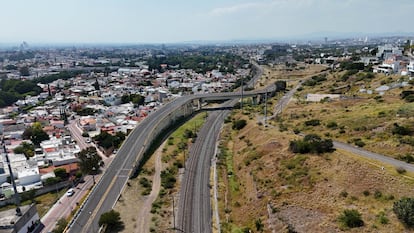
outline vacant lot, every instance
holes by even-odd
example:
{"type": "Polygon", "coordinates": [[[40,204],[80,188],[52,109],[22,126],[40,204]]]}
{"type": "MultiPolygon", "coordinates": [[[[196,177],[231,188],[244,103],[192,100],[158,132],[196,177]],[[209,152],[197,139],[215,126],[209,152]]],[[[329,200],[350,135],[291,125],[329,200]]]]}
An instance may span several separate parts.
{"type": "Polygon", "coordinates": [[[337,218],[343,209],[358,209],[366,225],[350,232],[404,232],[404,227],[396,218],[392,210],[393,202],[402,197],[411,195],[413,182],[398,175],[393,168],[381,170],[381,166],[342,151],[321,155],[295,155],[288,150],[289,141],[299,137],[289,132],[280,132],[278,128],[258,126],[254,120],[250,120],[244,115],[237,114],[232,117],[235,119],[244,118],[250,123],[240,131],[232,131],[230,122],[226,127],[221,143],[222,151],[219,167],[221,217],[223,232],[239,232],[247,228],[255,231],[261,223],[265,232],[282,232],[290,229],[299,232],[332,232],[341,231],[337,222],[337,218]],[[379,216],[383,216],[389,220],[387,224],[380,223],[379,216]]]}

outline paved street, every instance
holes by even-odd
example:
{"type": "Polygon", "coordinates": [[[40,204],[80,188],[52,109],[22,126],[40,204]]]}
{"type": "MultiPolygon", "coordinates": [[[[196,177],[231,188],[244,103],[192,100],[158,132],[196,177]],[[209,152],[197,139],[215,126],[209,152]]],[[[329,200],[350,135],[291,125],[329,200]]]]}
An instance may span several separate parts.
{"type": "Polygon", "coordinates": [[[65,218],[69,216],[71,212],[76,206],[79,201],[87,194],[93,183],[92,179],[93,178],[89,176],[85,178],[85,183],[80,183],[74,188],[75,192],[71,197],[66,196],[66,194],[59,198],[59,199],[51,208],[46,215],[42,217],[41,222],[46,226],[41,232],[49,232],[53,230],[55,226],[57,221],[61,218],[65,218]]]}
{"type": "MultiPolygon", "coordinates": [[[[101,175],[96,175],[95,177],[87,176],[84,178],[85,182],[83,183],[79,183],[75,188],[74,186],[75,194],[70,197],[63,195],[52,207],[45,216],[43,216],[41,220],[45,227],[41,232],[49,232],[53,230],[56,225],[56,222],[61,218],[67,218],[71,214],[72,210],[76,207],[77,203],[80,203],[83,197],[88,194],[93,185],[93,181],[94,177],[96,182],[99,180],[101,175]]],[[[73,138],[79,146],[81,150],[86,148],[90,146],[96,146],[92,143],[86,143],[85,139],[82,135],[82,131],[77,125],[75,120],[72,120],[67,126],[73,138]]],[[[106,167],[112,162],[113,156],[109,158],[103,155],[101,151],[97,150],[99,155],[101,156],[104,162],[106,167]]]]}

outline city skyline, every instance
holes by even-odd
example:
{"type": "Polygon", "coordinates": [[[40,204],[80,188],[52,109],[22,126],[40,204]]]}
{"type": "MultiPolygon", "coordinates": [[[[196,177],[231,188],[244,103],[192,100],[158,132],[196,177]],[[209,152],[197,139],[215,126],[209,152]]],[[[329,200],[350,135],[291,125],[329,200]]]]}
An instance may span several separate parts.
{"type": "Polygon", "coordinates": [[[214,0],[206,2],[194,2],[187,0],[180,0],[173,3],[165,0],[149,1],[115,0],[67,1],[53,1],[49,0],[31,1],[4,1],[2,5],[6,10],[0,16],[0,43],[5,43],[26,41],[30,43],[172,43],[194,41],[221,41],[244,40],[283,39],[310,37],[319,37],[356,34],[360,36],[385,33],[407,34],[412,32],[409,19],[410,13],[414,11],[414,2],[407,0],[388,1],[384,0],[373,1],[365,0],[221,0],[214,0]]]}

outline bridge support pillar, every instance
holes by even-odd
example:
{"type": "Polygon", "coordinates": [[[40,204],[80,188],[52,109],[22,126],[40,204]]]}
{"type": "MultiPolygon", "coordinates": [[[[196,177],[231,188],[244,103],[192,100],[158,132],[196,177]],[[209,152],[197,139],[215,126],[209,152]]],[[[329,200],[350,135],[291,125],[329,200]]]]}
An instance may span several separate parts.
{"type": "Polygon", "coordinates": [[[260,104],[260,95],[256,95],[258,96],[253,96],[252,99],[252,103],[253,105],[257,105],[260,104]]]}
{"type": "Polygon", "coordinates": [[[201,99],[197,99],[197,110],[201,110],[202,106],[202,100],[201,99]]]}

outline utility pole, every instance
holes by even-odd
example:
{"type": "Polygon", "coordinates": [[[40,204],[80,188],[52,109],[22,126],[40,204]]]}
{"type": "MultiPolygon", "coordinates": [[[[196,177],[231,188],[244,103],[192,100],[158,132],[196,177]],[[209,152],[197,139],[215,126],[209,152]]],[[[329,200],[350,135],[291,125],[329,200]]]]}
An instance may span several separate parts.
{"type": "Polygon", "coordinates": [[[172,208],[173,218],[173,226],[174,232],[176,230],[176,226],[175,215],[175,208],[174,199],[174,195],[172,195],[172,202],[173,210],[172,208]]]}
{"type": "Polygon", "coordinates": [[[265,94],[265,99],[264,114],[264,125],[266,128],[267,124],[267,91],[265,94]]]}
{"type": "Polygon", "coordinates": [[[183,150],[184,160],[183,162],[184,172],[186,168],[186,149],[183,150]]]}
{"type": "Polygon", "coordinates": [[[243,84],[243,77],[241,80],[241,103],[240,108],[241,106],[241,110],[243,113],[243,93],[244,89],[243,91],[244,87],[243,89],[244,82],[243,84]]]}
{"type": "Polygon", "coordinates": [[[22,216],[22,214],[20,208],[20,200],[19,195],[17,191],[16,184],[14,178],[13,173],[8,155],[4,139],[4,137],[3,137],[2,141],[3,145],[3,148],[6,159],[6,163],[7,163],[10,175],[10,179],[11,179],[14,191],[14,195],[16,207],[16,215],[18,216],[22,216]]]}

